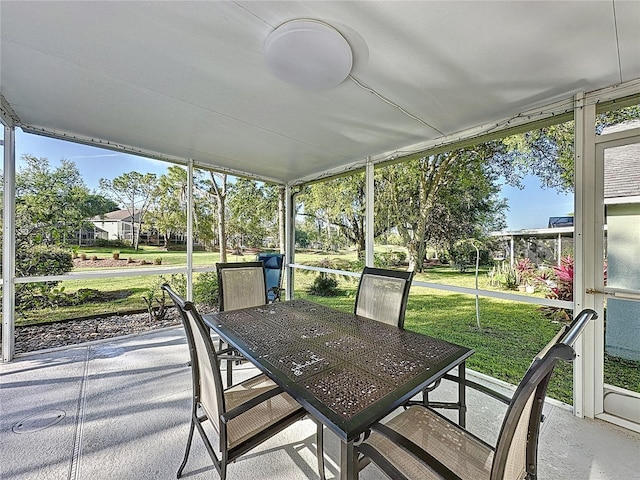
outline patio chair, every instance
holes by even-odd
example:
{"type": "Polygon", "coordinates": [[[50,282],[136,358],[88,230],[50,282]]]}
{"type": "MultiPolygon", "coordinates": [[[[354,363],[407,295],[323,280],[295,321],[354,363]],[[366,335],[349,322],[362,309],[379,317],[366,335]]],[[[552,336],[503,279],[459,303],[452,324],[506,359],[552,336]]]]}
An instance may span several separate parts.
{"type": "Polygon", "coordinates": [[[495,447],[488,444],[468,431],[426,406],[415,404],[384,424],[378,423],[373,426],[368,437],[358,448],[361,465],[372,461],[393,480],[421,479],[516,480],[537,478],[537,455],[539,428],[548,383],[558,360],[571,361],[576,357],[572,345],[590,320],[598,315],[592,310],[584,310],[576,318],[572,325],[557,336],[533,361],[509,403],[495,447]]]}
{"type": "Polygon", "coordinates": [[[361,276],[357,292],[354,310],[355,314],[370,318],[382,322],[404,328],[404,319],[413,272],[409,272],[365,267],[361,276]]]}
{"type": "Polygon", "coordinates": [[[259,253],[257,256],[257,261],[262,261],[264,264],[266,275],[267,296],[269,304],[281,300],[281,295],[283,291],[281,286],[284,255],[277,253],[259,253]]]}
{"type": "MultiPolygon", "coordinates": [[[[263,262],[244,262],[242,263],[216,263],[216,269],[218,281],[219,305],[220,312],[263,305],[267,304],[266,276],[263,262]]],[[[232,385],[233,361],[227,361],[227,386],[232,385]]],[[[220,339],[219,349],[224,349],[224,341],[220,339]]]]}
{"type": "Polygon", "coordinates": [[[225,311],[267,304],[266,276],[265,269],[263,262],[246,262],[242,263],[216,263],[216,270],[218,279],[219,299],[219,305],[220,311],[225,311]]]}
{"type": "Polygon", "coordinates": [[[222,480],[226,478],[227,465],[242,455],[305,416],[306,412],[299,404],[266,376],[262,374],[223,390],[219,355],[227,352],[215,352],[207,327],[193,304],[180,298],[166,283],[162,288],[167,292],[179,310],[188,342],[191,361],[193,392],[190,429],[184,458],[176,476],[180,478],[188,460],[195,428],[199,432],[207,450],[222,480]],[[218,436],[220,457],[218,457],[204,426],[208,422],[218,436]]]}

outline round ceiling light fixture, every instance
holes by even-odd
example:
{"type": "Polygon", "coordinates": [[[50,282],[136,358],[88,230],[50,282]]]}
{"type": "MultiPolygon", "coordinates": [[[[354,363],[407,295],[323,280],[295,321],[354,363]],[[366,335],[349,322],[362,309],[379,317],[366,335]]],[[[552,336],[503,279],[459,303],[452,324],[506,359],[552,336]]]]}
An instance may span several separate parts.
{"type": "Polygon", "coordinates": [[[351,71],[353,62],[352,51],[346,39],[333,27],[320,21],[305,19],[288,21],[276,28],[267,38],[265,44],[265,58],[268,69],[279,79],[303,89],[320,91],[334,87],[344,81],[351,71]]]}

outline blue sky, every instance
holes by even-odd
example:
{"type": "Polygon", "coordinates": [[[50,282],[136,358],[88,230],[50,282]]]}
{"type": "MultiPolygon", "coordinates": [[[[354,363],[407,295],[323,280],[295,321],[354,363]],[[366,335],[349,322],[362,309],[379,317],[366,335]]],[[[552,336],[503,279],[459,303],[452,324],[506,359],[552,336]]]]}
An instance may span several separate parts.
{"type": "MultiPolygon", "coordinates": [[[[66,159],[74,162],[83,176],[86,185],[91,189],[97,189],[100,178],[112,179],[123,173],[134,171],[155,173],[159,175],[166,173],[167,169],[172,164],[117,152],[25,133],[16,129],[16,156],[19,168],[21,155],[28,154],[38,157],[47,157],[52,166],[57,165],[61,159],[66,159]]],[[[506,186],[502,190],[502,196],[508,199],[509,207],[507,218],[508,229],[513,230],[547,227],[549,216],[563,216],[574,211],[573,195],[559,194],[554,190],[542,189],[536,177],[527,177],[524,181],[524,190],[506,186]]]]}
{"type": "Polygon", "coordinates": [[[39,158],[44,157],[48,159],[51,166],[55,166],[63,159],[73,161],[83,176],[85,184],[91,189],[97,189],[101,178],[112,179],[124,173],[135,171],[142,173],[149,173],[164,174],[172,164],[109,150],[54,139],[37,135],[23,133],[20,129],[16,129],[16,156],[18,169],[23,154],[29,154],[39,158]]]}

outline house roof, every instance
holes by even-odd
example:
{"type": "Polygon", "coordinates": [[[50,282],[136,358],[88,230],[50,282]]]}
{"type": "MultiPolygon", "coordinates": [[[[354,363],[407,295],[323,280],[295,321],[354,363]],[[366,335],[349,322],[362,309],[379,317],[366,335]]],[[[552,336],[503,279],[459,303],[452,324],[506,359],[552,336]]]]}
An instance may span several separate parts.
{"type": "MultiPolygon", "coordinates": [[[[627,145],[610,148],[605,150],[604,183],[604,197],[607,199],[627,197],[640,197],[640,144],[636,143],[627,145]]],[[[640,120],[634,120],[605,128],[602,133],[607,134],[631,128],[636,128],[640,127],[640,120]]]]}
{"type": "MultiPolygon", "coordinates": [[[[89,219],[92,221],[131,221],[131,216],[128,210],[124,209],[125,210],[118,210],[106,213],[102,215],[98,215],[89,219]]],[[[136,217],[138,214],[136,211],[136,217]]]]}
{"type": "Polygon", "coordinates": [[[4,121],[31,132],[184,163],[191,159],[195,164],[292,184],[364,165],[368,157],[375,162],[393,159],[466,136],[494,132],[506,126],[573,110],[573,95],[640,79],[640,2],[600,0],[585,2],[488,1],[446,2],[197,1],[132,2],[128,1],[36,2],[0,1],[1,66],[0,71],[1,114],[4,121]],[[350,44],[354,65],[347,80],[325,92],[302,90],[277,79],[268,69],[263,55],[265,40],[279,25],[294,19],[314,19],[334,26],[350,44]]]}

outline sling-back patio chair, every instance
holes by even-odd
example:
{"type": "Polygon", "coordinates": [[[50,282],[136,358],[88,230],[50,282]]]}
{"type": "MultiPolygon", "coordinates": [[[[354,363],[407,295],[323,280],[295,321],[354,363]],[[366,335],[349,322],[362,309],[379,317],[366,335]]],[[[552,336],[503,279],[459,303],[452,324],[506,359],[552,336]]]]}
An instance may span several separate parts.
{"type": "Polygon", "coordinates": [[[188,342],[191,361],[193,385],[193,395],[190,430],[184,458],[176,476],[180,478],[188,460],[195,428],[199,432],[221,480],[225,479],[228,464],[306,415],[305,409],[266,376],[261,374],[223,390],[219,355],[227,352],[216,352],[207,328],[192,302],[184,301],[166,283],[162,288],[166,291],[179,310],[188,342]],[[219,437],[219,457],[203,425],[208,422],[219,437]]]}
{"type": "Polygon", "coordinates": [[[386,423],[378,423],[373,426],[368,437],[358,448],[361,465],[372,461],[393,480],[457,479],[463,480],[535,480],[537,476],[537,457],[539,430],[548,383],[558,360],[571,361],[576,357],[572,345],[590,320],[598,316],[593,310],[583,310],[569,328],[561,332],[533,361],[509,403],[495,448],[438,413],[429,406],[413,405],[386,423]]]}
{"type": "MultiPolygon", "coordinates": [[[[241,263],[216,263],[216,269],[218,281],[219,307],[220,312],[263,305],[267,304],[266,275],[263,262],[245,262],[241,263]]],[[[233,367],[234,361],[227,360],[227,386],[232,385],[233,367]]],[[[222,339],[220,339],[220,349],[224,348],[222,339]]]]}
{"type": "Polygon", "coordinates": [[[354,310],[355,314],[370,318],[388,324],[404,328],[404,321],[409,291],[411,284],[413,272],[402,271],[365,267],[361,276],[357,292],[354,310]]]}
{"type": "Polygon", "coordinates": [[[216,270],[218,279],[219,299],[219,303],[220,311],[226,311],[263,305],[267,304],[267,297],[266,276],[264,264],[260,262],[226,263],[216,263],[216,270]]]}
{"type": "Polygon", "coordinates": [[[284,255],[277,253],[258,253],[257,257],[257,261],[262,261],[264,264],[266,275],[266,282],[268,302],[280,301],[283,290],[281,287],[284,255]]]}

